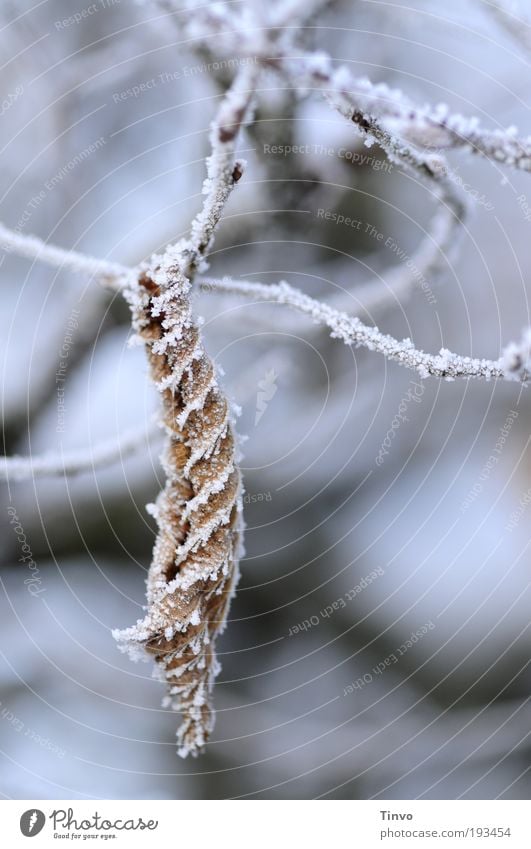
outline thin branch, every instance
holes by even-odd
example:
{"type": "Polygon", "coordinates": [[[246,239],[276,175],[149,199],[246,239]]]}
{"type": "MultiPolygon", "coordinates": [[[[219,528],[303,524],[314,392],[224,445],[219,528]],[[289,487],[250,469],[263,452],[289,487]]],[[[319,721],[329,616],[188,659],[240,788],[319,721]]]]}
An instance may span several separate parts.
{"type": "MultiPolygon", "coordinates": [[[[431,355],[415,349],[410,340],[399,341],[394,338],[364,324],[356,316],[347,314],[309,297],[285,283],[268,285],[246,281],[218,280],[213,278],[201,281],[202,291],[218,291],[248,295],[267,301],[287,305],[312,317],[319,324],[324,324],[332,330],[332,337],[342,339],[347,344],[361,345],[418,372],[423,377],[430,375],[451,379],[457,377],[474,377],[516,379],[526,383],[531,373],[529,348],[530,342],[526,331],[520,343],[511,343],[506,350],[505,357],[495,361],[465,357],[442,349],[439,355],[431,355]]],[[[135,270],[119,266],[119,272],[109,270],[106,279],[113,288],[123,288],[125,282],[135,270]]],[[[52,256],[69,253],[47,246],[52,252],[52,256]]],[[[93,259],[79,254],[80,261],[84,263],[93,259]]],[[[379,293],[367,308],[372,308],[380,298],[379,293]]],[[[34,237],[22,237],[31,242],[34,237]]],[[[190,249],[189,256],[194,256],[194,252],[190,249]]]]}
{"type": "Polygon", "coordinates": [[[236,142],[240,129],[247,119],[256,87],[259,72],[259,68],[249,66],[240,71],[224,97],[216,118],[213,123],[210,136],[212,152],[207,161],[207,177],[203,186],[203,192],[206,196],[201,210],[192,223],[190,240],[184,251],[189,257],[187,266],[184,270],[187,277],[191,280],[197,270],[204,270],[206,257],[211,249],[215,230],[220,220],[224,208],[235,185],[244,173],[245,161],[234,159],[236,142]]]}
{"type": "Polygon", "coordinates": [[[74,476],[119,462],[145,448],[147,441],[161,432],[154,422],[151,426],[133,429],[124,433],[119,442],[115,440],[105,440],[92,447],[76,451],[27,456],[18,456],[0,457],[0,478],[12,481],[20,481],[43,477],[74,476]]]}
{"type": "Polygon", "coordinates": [[[23,235],[0,224],[0,247],[7,252],[12,252],[20,256],[44,262],[55,267],[64,268],[72,271],[86,273],[92,276],[100,278],[103,285],[116,289],[121,288],[123,278],[129,275],[131,269],[119,264],[89,256],[79,252],[64,249],[48,243],[33,235],[23,235]]]}
{"type": "Polygon", "coordinates": [[[280,56],[264,59],[264,63],[283,72],[298,88],[321,89],[332,106],[347,118],[359,124],[361,118],[374,122],[391,135],[398,148],[400,141],[406,141],[421,149],[434,152],[451,149],[467,148],[492,160],[525,171],[531,171],[531,137],[519,138],[515,127],[489,131],[480,127],[478,119],[451,112],[445,104],[417,106],[401,90],[392,88],[384,83],[374,84],[369,79],[355,77],[345,65],[333,69],[331,57],[324,53],[308,53],[301,56],[280,56]]]}
{"type": "MultiPolygon", "coordinates": [[[[198,42],[211,42],[213,36],[218,37],[217,49],[219,53],[236,51],[238,55],[256,60],[266,67],[278,70],[292,80],[297,90],[320,88],[335,108],[351,120],[356,111],[375,120],[391,134],[420,148],[432,151],[465,148],[497,162],[527,171],[531,171],[531,137],[519,138],[514,127],[490,130],[480,127],[478,119],[451,112],[445,104],[418,106],[398,89],[393,88],[384,83],[375,84],[365,77],[355,77],[345,65],[333,68],[330,55],[320,52],[289,55],[274,46],[282,29],[275,29],[274,18],[279,5],[273,5],[269,15],[269,28],[248,20],[249,11],[245,6],[237,17],[228,12],[226,4],[217,4],[211,7],[198,5],[193,10],[193,17],[184,16],[182,22],[190,25],[198,42]],[[208,15],[201,10],[208,9],[208,15]]],[[[295,2],[289,4],[291,9],[304,6],[295,2]]],[[[311,13],[320,3],[310,3],[311,13]]],[[[166,4],[178,8],[181,4],[173,3],[166,4]]]]}
{"type": "Polygon", "coordinates": [[[418,372],[421,377],[435,376],[449,380],[457,378],[502,378],[526,382],[531,375],[531,331],[526,331],[520,344],[511,343],[498,360],[472,358],[441,349],[438,355],[429,354],[415,348],[410,339],[398,340],[389,335],[381,333],[378,328],[365,325],[359,318],[348,315],[308,296],[284,282],[268,285],[245,281],[237,281],[227,278],[221,280],[208,278],[204,281],[204,285],[218,291],[233,292],[288,306],[311,317],[314,321],[329,328],[332,337],[342,340],[345,344],[365,347],[369,350],[382,354],[388,359],[418,372]]]}

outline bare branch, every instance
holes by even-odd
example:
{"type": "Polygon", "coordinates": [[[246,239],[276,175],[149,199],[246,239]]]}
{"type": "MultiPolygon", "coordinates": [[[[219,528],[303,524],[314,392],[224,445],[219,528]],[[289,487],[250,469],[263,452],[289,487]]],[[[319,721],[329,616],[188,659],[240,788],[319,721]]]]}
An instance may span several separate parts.
{"type": "MultiPolygon", "coordinates": [[[[265,64],[283,72],[298,88],[319,89],[340,113],[369,133],[377,126],[391,138],[396,156],[400,156],[400,144],[407,141],[420,149],[434,152],[450,149],[466,148],[499,163],[531,172],[531,137],[519,138],[515,127],[497,130],[486,130],[480,127],[478,119],[450,112],[446,104],[417,106],[399,90],[390,87],[384,83],[374,84],[369,79],[354,77],[346,66],[333,67],[331,58],[323,52],[294,57],[279,56],[264,60],[265,64]],[[370,123],[371,127],[363,126],[363,121],[370,123]]],[[[432,159],[431,168],[440,169],[441,160],[432,159]]],[[[428,169],[431,160],[422,155],[428,169]]]]}
{"type": "Polygon", "coordinates": [[[212,246],[214,233],[228,199],[235,185],[242,177],[245,165],[244,160],[234,160],[235,146],[240,129],[247,119],[258,77],[259,69],[255,67],[245,67],[236,77],[233,84],[224,97],[216,118],[213,123],[210,136],[212,152],[207,161],[207,177],[203,186],[203,192],[206,196],[201,210],[192,223],[189,245],[183,246],[183,252],[189,256],[188,263],[184,270],[187,277],[192,278],[197,270],[203,270],[205,266],[205,259],[212,246]]]}
{"type": "MultiPolygon", "coordinates": [[[[219,280],[212,278],[201,282],[202,291],[218,291],[248,295],[267,301],[289,306],[312,317],[319,324],[323,324],[332,329],[332,338],[341,338],[347,344],[361,345],[418,372],[423,377],[430,375],[451,379],[457,377],[474,377],[516,379],[526,383],[531,373],[529,362],[529,342],[526,334],[520,344],[512,343],[507,348],[503,359],[493,360],[469,358],[443,350],[436,356],[415,349],[410,340],[399,341],[394,338],[364,324],[358,318],[335,309],[331,306],[311,298],[284,282],[274,285],[267,285],[246,281],[219,280]]],[[[387,300],[388,293],[375,292],[372,302],[370,292],[361,306],[372,310],[387,300]]],[[[117,289],[135,270],[119,266],[120,272],[118,277],[105,276],[117,289]]],[[[202,252],[179,246],[188,256],[200,256],[202,252]]],[[[411,285],[411,279],[404,275],[400,288],[405,289],[411,285]]],[[[428,258],[429,262],[433,262],[436,248],[428,258]]],[[[92,259],[77,254],[83,262],[92,259]]],[[[62,249],[52,249],[62,254],[62,249]]],[[[179,251],[178,245],[172,249],[179,251]]],[[[211,237],[204,252],[211,242],[211,237]]]]}

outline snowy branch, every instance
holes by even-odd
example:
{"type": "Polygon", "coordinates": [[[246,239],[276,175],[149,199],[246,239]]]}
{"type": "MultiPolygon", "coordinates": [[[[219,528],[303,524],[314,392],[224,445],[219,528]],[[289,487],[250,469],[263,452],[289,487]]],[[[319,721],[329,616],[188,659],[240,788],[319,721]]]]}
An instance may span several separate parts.
{"type": "Polygon", "coordinates": [[[237,76],[233,85],[225,95],[211,130],[211,141],[212,151],[207,161],[207,176],[202,190],[206,197],[201,210],[192,223],[190,243],[182,249],[188,256],[188,265],[184,270],[188,278],[192,279],[197,270],[204,270],[206,266],[204,260],[212,246],[214,233],[228,199],[235,185],[242,177],[245,165],[244,160],[234,160],[235,145],[240,128],[247,119],[258,76],[258,69],[246,66],[237,76]]]}
{"type": "MultiPolygon", "coordinates": [[[[471,358],[442,350],[437,356],[415,349],[410,340],[398,340],[362,323],[357,316],[340,311],[329,305],[311,298],[284,282],[274,285],[267,285],[249,281],[209,278],[201,281],[201,290],[208,292],[215,291],[244,295],[287,306],[312,317],[315,322],[328,327],[333,338],[342,339],[345,343],[365,347],[418,372],[423,377],[434,376],[449,379],[460,377],[502,378],[526,382],[530,377],[528,331],[524,335],[521,343],[509,343],[501,359],[495,360],[471,358]]],[[[196,258],[204,256],[211,242],[220,203],[224,203],[234,185],[233,180],[229,188],[224,187],[219,195],[208,195],[205,205],[197,219],[196,232],[209,234],[205,247],[191,240],[189,246],[181,242],[172,249],[186,258],[186,268],[190,269],[190,258],[196,258]],[[212,197],[217,198],[212,205],[212,197]]],[[[396,273],[396,288],[382,290],[367,286],[366,291],[359,291],[361,303],[359,311],[377,309],[386,304],[392,294],[400,295],[414,284],[414,277],[400,269],[396,273]]],[[[442,218],[418,251],[424,257],[418,260],[420,267],[427,269],[435,265],[441,252],[441,247],[449,238],[448,219],[442,218]]],[[[138,270],[119,265],[114,271],[108,265],[105,276],[106,283],[114,288],[123,288],[138,270]]],[[[56,256],[62,262],[63,250],[48,245],[51,263],[56,256]]],[[[92,258],[78,254],[80,265],[98,262],[92,258]]],[[[35,237],[22,237],[32,243],[35,237]]]]}
{"type": "Polygon", "coordinates": [[[388,359],[418,372],[422,378],[433,376],[450,380],[457,378],[504,378],[510,380],[527,381],[531,375],[530,347],[531,343],[531,331],[526,331],[520,344],[511,343],[498,360],[481,359],[464,356],[442,349],[438,355],[429,354],[415,348],[410,339],[398,340],[379,331],[377,327],[369,327],[358,318],[336,310],[324,303],[308,296],[285,282],[269,285],[226,278],[221,280],[208,278],[204,281],[204,285],[218,291],[238,293],[265,301],[288,306],[310,317],[314,322],[326,326],[331,332],[331,336],[342,341],[348,345],[361,346],[383,355],[388,359]]]}
{"type": "MultiPolygon", "coordinates": [[[[207,45],[217,36],[216,48],[219,54],[230,53],[254,59],[264,66],[281,72],[298,91],[321,90],[333,106],[350,120],[359,121],[359,116],[377,122],[381,130],[388,131],[396,142],[409,143],[420,149],[431,151],[466,148],[499,163],[527,171],[531,170],[531,136],[519,138],[514,127],[490,130],[481,127],[477,118],[450,112],[445,104],[418,106],[400,90],[383,83],[375,84],[365,77],[355,77],[345,65],[334,68],[330,56],[323,52],[289,54],[288,48],[297,34],[295,23],[299,26],[320,7],[320,3],[301,4],[295,0],[287,5],[273,3],[264,15],[266,22],[251,16],[250,5],[238,6],[236,14],[223,2],[204,10],[201,4],[188,6],[188,12],[175,18],[177,25],[193,28],[186,32],[207,45]],[[278,43],[282,34],[288,35],[288,39],[278,43]]],[[[509,16],[506,3],[501,0],[493,0],[492,11],[499,11],[516,23],[516,16],[509,16]]],[[[165,5],[182,10],[182,5],[174,2],[165,5]]]]}
{"type": "Polygon", "coordinates": [[[526,171],[531,171],[531,136],[519,138],[515,127],[488,131],[481,127],[478,119],[451,112],[445,104],[418,106],[399,90],[382,83],[374,84],[367,78],[355,77],[346,66],[333,67],[332,59],[325,53],[309,53],[301,56],[277,56],[262,60],[264,64],[281,72],[299,89],[320,90],[337,111],[369,133],[376,127],[389,135],[395,155],[400,157],[400,146],[405,143],[413,144],[419,150],[413,156],[420,156],[427,170],[437,170],[445,165],[440,158],[430,159],[429,151],[435,157],[437,151],[466,148],[493,161],[526,171]]]}
{"type": "Polygon", "coordinates": [[[86,274],[99,278],[104,285],[117,289],[123,284],[123,279],[130,273],[130,269],[119,264],[96,258],[71,250],[66,250],[48,243],[33,235],[23,235],[0,224],[0,248],[7,252],[12,252],[20,256],[43,262],[52,266],[86,274]]]}
{"type": "Polygon", "coordinates": [[[106,440],[89,448],[75,451],[41,455],[0,457],[0,477],[10,481],[20,481],[42,477],[72,476],[95,470],[119,462],[145,448],[147,440],[160,432],[154,425],[150,428],[136,428],[124,433],[119,441],[113,440],[106,440]]]}

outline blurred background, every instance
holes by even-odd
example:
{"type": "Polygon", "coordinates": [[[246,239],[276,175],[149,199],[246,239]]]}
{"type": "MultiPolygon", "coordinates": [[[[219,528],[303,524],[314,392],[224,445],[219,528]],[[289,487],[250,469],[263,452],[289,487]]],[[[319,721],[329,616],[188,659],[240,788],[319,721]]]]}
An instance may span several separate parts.
{"type": "MultiPolygon", "coordinates": [[[[181,761],[175,751],[176,716],[160,708],[163,692],[147,664],[134,665],[117,651],[110,632],[141,617],[145,582],[156,527],[144,509],[162,487],[161,436],[152,420],[158,404],[141,348],[128,347],[129,313],[121,299],[81,276],[7,255],[0,257],[3,440],[6,455],[85,450],[134,430],[142,435],[139,451],[77,476],[1,484],[0,791],[5,798],[506,798],[529,798],[530,514],[529,390],[517,384],[425,381],[374,354],[345,347],[287,309],[209,292],[195,297],[209,350],[223,371],[227,393],[240,406],[247,531],[241,582],[219,650],[222,671],[215,688],[217,726],[203,758],[181,761]],[[35,565],[29,568],[10,519],[15,511],[35,565]]],[[[240,60],[218,67],[198,52],[159,6],[115,0],[55,0],[34,5],[5,0],[0,6],[1,91],[0,220],[22,233],[131,265],[185,233],[201,202],[209,128],[221,94],[240,60]]],[[[412,256],[435,209],[429,192],[389,164],[377,146],[369,148],[315,95],[294,96],[274,74],[262,78],[254,123],[240,143],[249,168],[230,201],[211,259],[211,271],[269,283],[284,279],[310,294],[356,308],[359,287],[385,284],[388,273],[412,256]],[[299,153],[275,152],[275,146],[299,145],[299,153]]],[[[443,102],[493,128],[517,124],[523,134],[531,132],[530,58],[479,1],[409,2],[332,2],[304,36],[358,73],[401,88],[417,101],[443,102]]],[[[493,357],[528,324],[530,178],[463,154],[449,157],[473,208],[459,242],[429,286],[363,319],[426,350],[493,357]]]]}

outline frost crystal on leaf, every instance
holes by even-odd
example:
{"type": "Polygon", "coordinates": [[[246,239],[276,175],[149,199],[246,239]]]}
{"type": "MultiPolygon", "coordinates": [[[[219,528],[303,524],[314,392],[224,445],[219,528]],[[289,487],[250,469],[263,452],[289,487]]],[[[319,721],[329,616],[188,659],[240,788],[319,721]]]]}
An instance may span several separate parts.
{"type": "Polygon", "coordinates": [[[162,460],[167,480],[153,511],[159,528],[147,583],[148,610],[144,619],[117,634],[118,642],[136,658],[141,645],[154,657],[170,692],[165,704],[181,712],[183,720],[178,732],[179,754],[197,754],[203,747],[213,727],[211,692],[218,669],[214,651],[215,637],[222,630],[238,576],[238,560],[241,546],[242,512],[240,474],[235,461],[235,445],[227,401],[216,382],[214,366],[202,346],[197,326],[192,320],[189,296],[190,287],[171,251],[145,268],[138,282],[141,298],[135,290],[130,298],[134,323],[146,345],[153,380],[160,387],[167,444],[162,460]]]}

